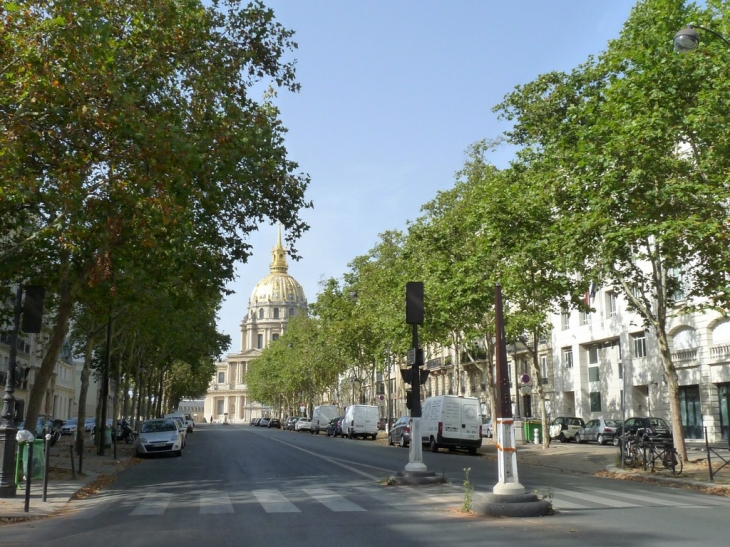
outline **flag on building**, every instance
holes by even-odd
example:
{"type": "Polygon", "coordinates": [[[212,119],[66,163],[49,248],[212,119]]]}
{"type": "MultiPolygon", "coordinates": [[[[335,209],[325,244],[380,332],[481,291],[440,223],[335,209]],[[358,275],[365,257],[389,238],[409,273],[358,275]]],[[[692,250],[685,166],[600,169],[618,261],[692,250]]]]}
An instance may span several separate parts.
{"type": "Polygon", "coordinates": [[[596,291],[595,285],[593,281],[591,281],[587,291],[586,292],[584,296],[586,306],[590,306],[592,302],[592,301],[595,297],[595,289],[596,291]]]}

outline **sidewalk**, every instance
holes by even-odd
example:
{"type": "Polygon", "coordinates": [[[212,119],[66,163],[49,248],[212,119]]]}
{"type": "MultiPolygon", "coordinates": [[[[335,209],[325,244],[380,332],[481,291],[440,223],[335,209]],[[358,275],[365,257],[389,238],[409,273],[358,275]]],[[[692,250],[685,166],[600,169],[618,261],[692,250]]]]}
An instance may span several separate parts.
{"type": "MultiPolygon", "coordinates": [[[[620,468],[619,449],[610,445],[602,446],[591,443],[581,444],[552,442],[548,449],[543,449],[541,445],[518,442],[516,446],[518,469],[520,465],[537,466],[562,472],[566,471],[623,480],[632,480],[644,482],[656,482],[671,486],[688,487],[717,495],[730,496],[730,464],[714,475],[714,482],[710,481],[706,451],[697,445],[688,446],[688,461],[684,462],[682,474],[674,478],[668,470],[654,472],[637,469],[624,469],[620,468]]],[[[497,457],[497,449],[493,439],[485,439],[479,453],[491,459],[497,457]]],[[[724,462],[712,454],[713,469],[716,470],[724,462]]],[[[730,451],[726,448],[720,452],[726,460],[730,458],[730,451]]]]}
{"type": "Polygon", "coordinates": [[[71,436],[62,437],[60,441],[50,449],[48,480],[46,492],[46,501],[43,501],[43,479],[33,479],[31,482],[28,511],[25,511],[25,480],[18,486],[15,498],[0,498],[0,524],[5,524],[47,517],[63,509],[70,500],[90,496],[111,484],[122,470],[139,462],[134,456],[134,445],[117,444],[117,459],[114,458],[114,446],[106,448],[104,457],[97,455],[92,439],[87,434],[82,464],[82,474],[78,469],[79,463],[78,454],[74,454],[73,470],[75,470],[75,479],[72,472],[70,447],[72,443],[71,436]]]}

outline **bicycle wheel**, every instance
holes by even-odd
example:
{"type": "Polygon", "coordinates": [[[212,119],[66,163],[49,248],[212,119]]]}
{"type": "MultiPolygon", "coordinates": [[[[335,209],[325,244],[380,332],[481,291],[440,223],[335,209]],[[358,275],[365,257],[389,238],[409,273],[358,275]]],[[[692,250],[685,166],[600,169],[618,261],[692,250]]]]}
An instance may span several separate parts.
{"type": "Polygon", "coordinates": [[[667,459],[668,466],[672,472],[673,475],[676,476],[681,474],[683,469],[683,463],[681,458],[676,450],[672,450],[669,455],[667,459]]]}

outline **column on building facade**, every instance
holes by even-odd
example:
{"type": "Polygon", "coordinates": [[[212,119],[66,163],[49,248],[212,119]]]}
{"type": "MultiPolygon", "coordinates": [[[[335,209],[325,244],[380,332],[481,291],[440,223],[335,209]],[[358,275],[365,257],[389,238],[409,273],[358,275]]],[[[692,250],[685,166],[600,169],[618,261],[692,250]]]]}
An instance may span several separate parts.
{"type": "Polygon", "coordinates": [[[236,397],[235,410],[234,414],[236,419],[243,419],[243,415],[241,411],[241,397],[242,396],[238,395],[236,397]]]}

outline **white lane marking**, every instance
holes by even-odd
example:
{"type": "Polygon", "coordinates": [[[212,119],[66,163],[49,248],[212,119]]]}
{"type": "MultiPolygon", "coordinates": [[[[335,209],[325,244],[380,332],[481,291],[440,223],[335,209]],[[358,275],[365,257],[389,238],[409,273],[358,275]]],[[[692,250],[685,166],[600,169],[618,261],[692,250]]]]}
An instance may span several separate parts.
{"type": "Polygon", "coordinates": [[[378,480],[382,476],[370,474],[352,467],[354,464],[360,467],[369,468],[383,472],[392,473],[392,469],[387,469],[374,466],[367,464],[356,462],[348,462],[324,456],[320,454],[306,449],[272,437],[267,437],[267,439],[283,444],[287,446],[301,451],[310,455],[339,466],[354,473],[359,474],[367,478],[374,480],[378,480]]]}
{"type": "Polygon", "coordinates": [[[365,509],[328,489],[322,488],[304,488],[303,491],[316,500],[335,512],[342,512],[365,511],[365,509]]]}
{"type": "Polygon", "coordinates": [[[171,493],[148,493],[131,513],[132,516],[143,516],[160,515],[164,514],[172,500],[173,494],[171,493]]]}
{"type": "Polygon", "coordinates": [[[590,507],[583,505],[576,504],[564,500],[558,499],[553,499],[552,504],[555,509],[587,509],[590,507]]]}
{"type": "Polygon", "coordinates": [[[233,514],[234,512],[230,498],[226,492],[208,492],[200,494],[199,502],[200,506],[200,514],[233,514]]]}
{"type": "Polygon", "coordinates": [[[695,506],[696,503],[699,506],[725,506],[730,504],[730,500],[726,498],[722,498],[710,495],[699,496],[690,494],[680,495],[662,492],[661,495],[664,498],[677,499],[679,503],[676,505],[689,506],[695,506]]]}
{"type": "Polygon", "coordinates": [[[640,507],[641,506],[631,503],[623,502],[580,492],[558,489],[554,489],[554,493],[564,495],[573,498],[580,499],[594,503],[611,507],[618,508],[640,507]]]}
{"type": "Polygon", "coordinates": [[[601,493],[644,502],[650,504],[664,506],[677,506],[676,502],[659,499],[658,497],[645,496],[639,494],[619,492],[607,490],[596,490],[595,493],[601,493]]]}
{"type": "Polygon", "coordinates": [[[265,489],[261,490],[255,490],[252,492],[267,513],[286,513],[301,512],[298,508],[287,499],[282,493],[277,490],[271,489],[265,489]]]}

